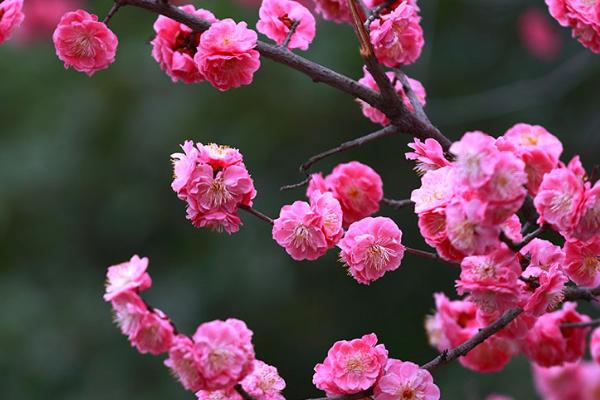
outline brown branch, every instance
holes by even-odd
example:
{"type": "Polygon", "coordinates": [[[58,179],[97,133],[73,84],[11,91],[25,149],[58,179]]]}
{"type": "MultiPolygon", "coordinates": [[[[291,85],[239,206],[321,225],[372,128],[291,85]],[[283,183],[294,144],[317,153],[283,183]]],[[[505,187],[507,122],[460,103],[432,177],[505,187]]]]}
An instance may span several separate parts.
{"type": "Polygon", "coordinates": [[[465,355],[487,339],[501,330],[518,317],[523,312],[523,308],[514,308],[507,311],[496,321],[482,329],[470,339],[453,349],[443,352],[437,357],[420,367],[427,370],[431,370],[439,366],[444,365],[453,361],[460,357],[465,355]]]}
{"type": "Polygon", "coordinates": [[[393,4],[396,0],[387,0],[382,3],[372,8],[370,13],[364,24],[364,25],[367,29],[373,21],[379,17],[382,11],[383,11],[393,4]]]}
{"type": "Polygon", "coordinates": [[[398,68],[395,72],[396,77],[399,79],[408,98],[413,108],[416,115],[421,119],[430,123],[431,123],[428,117],[424,111],[423,107],[420,102],[410,84],[406,75],[403,71],[398,68]]]}
{"type": "Polygon", "coordinates": [[[442,258],[437,254],[432,252],[421,250],[408,247],[405,246],[405,252],[410,254],[429,259],[444,262],[455,265],[458,263],[456,263],[445,260],[442,258]]]}
{"type": "Polygon", "coordinates": [[[266,215],[249,206],[241,205],[240,204],[239,208],[260,219],[272,225],[274,224],[274,220],[266,215]]]}
{"type": "Polygon", "coordinates": [[[597,319],[585,322],[569,323],[564,323],[559,326],[562,328],[579,328],[596,327],[600,326],[600,319],[597,319]]]}
{"type": "Polygon", "coordinates": [[[106,17],[103,19],[104,24],[108,25],[113,16],[116,14],[121,7],[123,5],[121,0],[114,0],[114,2],[106,17]]]}
{"type": "Polygon", "coordinates": [[[325,397],[308,399],[306,400],[357,400],[361,399],[368,398],[370,399],[373,393],[372,387],[371,389],[370,389],[353,394],[347,395],[341,395],[329,397],[325,397]]]}
{"type": "Polygon", "coordinates": [[[566,287],[564,291],[565,300],[570,301],[584,300],[589,301],[598,301],[597,298],[600,294],[600,286],[593,288],[584,288],[575,286],[575,287],[566,287]]]}
{"type": "MultiPolygon", "coordinates": [[[[400,133],[397,127],[393,125],[390,125],[377,131],[350,141],[345,142],[336,147],[323,152],[311,157],[299,167],[301,174],[308,175],[308,170],[317,162],[333,155],[352,149],[359,147],[365,144],[383,137],[394,135],[400,133]]],[[[301,182],[294,184],[281,187],[281,191],[296,188],[306,185],[310,179],[306,179],[301,182]]]]}
{"type": "Polygon", "coordinates": [[[386,198],[384,197],[381,202],[382,203],[392,208],[397,209],[401,209],[410,206],[414,204],[411,199],[397,200],[386,198]]]}
{"type": "Polygon", "coordinates": [[[542,224],[536,229],[530,233],[524,236],[522,240],[518,243],[517,242],[516,246],[519,250],[536,238],[542,233],[543,233],[546,228],[546,225],[542,224]]]}

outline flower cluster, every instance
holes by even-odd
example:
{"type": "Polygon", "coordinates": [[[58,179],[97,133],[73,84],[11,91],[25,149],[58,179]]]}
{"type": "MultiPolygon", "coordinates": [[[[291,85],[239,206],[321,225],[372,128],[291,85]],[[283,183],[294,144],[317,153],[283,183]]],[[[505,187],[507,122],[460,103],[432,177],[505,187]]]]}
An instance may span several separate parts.
{"type": "Polygon", "coordinates": [[[340,203],[328,192],[323,193],[316,191],[310,195],[310,204],[303,201],[297,201],[290,205],[282,206],[279,217],[274,222],[272,232],[273,239],[295,260],[315,260],[323,255],[338,242],[343,234],[342,223],[342,209],[340,203]]]}
{"type": "Polygon", "coordinates": [[[98,21],[98,17],[83,10],[78,10],[64,14],[52,36],[58,58],[64,62],[65,68],[71,67],[90,76],[99,71],[105,69],[115,61],[116,52],[118,44],[118,37],[102,22],[98,21]]]}
{"type": "Polygon", "coordinates": [[[156,355],[169,353],[165,364],[179,380],[185,389],[195,392],[199,399],[222,399],[241,398],[234,389],[235,385],[240,384],[244,390],[258,400],[284,400],[280,393],[285,387],[285,382],[279,375],[276,368],[256,359],[252,342],[252,333],[244,322],[236,319],[218,320],[201,324],[191,338],[179,333],[166,315],[158,309],[150,307],[140,296],[140,292],[150,288],[152,281],[147,271],[148,259],[134,256],[128,261],[108,268],[106,290],[104,299],[112,304],[116,322],[121,331],[140,352],[156,355]]]}
{"type": "Polygon", "coordinates": [[[25,17],[23,10],[23,0],[5,0],[0,3],[0,45],[9,39],[13,33],[22,23],[25,17]]]}
{"type": "MultiPolygon", "coordinates": [[[[360,105],[364,116],[373,122],[384,126],[388,125],[390,121],[386,115],[383,112],[362,100],[357,100],[360,105]]],[[[408,96],[404,90],[402,83],[394,77],[394,73],[388,71],[386,74],[390,81],[395,83],[394,88],[402,100],[404,104],[410,111],[414,112],[413,106],[408,96]]],[[[421,106],[425,106],[426,102],[426,94],[425,89],[421,83],[417,80],[407,77],[407,80],[412,90],[421,106]]],[[[378,92],[379,88],[373,77],[366,68],[363,68],[364,75],[358,82],[378,92]]]]}
{"type": "Polygon", "coordinates": [[[414,63],[420,56],[424,43],[423,31],[420,25],[420,17],[418,14],[418,8],[411,2],[407,0],[401,2],[389,13],[384,14],[370,24],[370,39],[374,49],[377,59],[383,64],[391,68],[414,63]]]}
{"type": "MultiPolygon", "coordinates": [[[[194,57],[197,51],[202,33],[192,31],[188,26],[161,15],[157,19],[154,24],[154,28],[156,35],[152,42],[152,56],[159,64],[161,68],[172,78],[173,82],[180,81],[187,84],[202,82],[205,78],[194,61],[194,57]]],[[[207,21],[213,23],[217,21],[216,17],[209,11],[202,9],[197,9],[192,5],[186,5],[179,8],[187,13],[194,15],[207,21]]]]}
{"type": "Polygon", "coordinates": [[[307,50],[315,36],[316,28],[316,22],[313,16],[308,9],[298,2],[291,0],[263,0],[262,4],[259,10],[260,19],[257,24],[257,30],[276,42],[277,44],[282,45],[284,41],[296,24],[295,30],[291,36],[287,47],[291,49],[298,48],[302,50],[307,50]]]}
{"type": "Polygon", "coordinates": [[[561,25],[572,29],[572,36],[578,40],[583,45],[595,53],[600,53],[600,6],[597,1],[575,0],[546,0],[550,13],[561,25]]]}
{"type": "Polygon", "coordinates": [[[214,144],[204,145],[200,143],[195,144],[191,141],[187,141],[182,145],[183,153],[176,153],[172,155],[174,167],[174,179],[171,186],[181,200],[187,203],[187,217],[195,227],[207,227],[217,230],[223,230],[230,234],[238,231],[241,223],[238,213],[239,206],[251,206],[256,193],[253,182],[243,162],[242,154],[236,149],[214,144]]]}
{"type": "Polygon", "coordinates": [[[319,173],[312,175],[307,191],[307,196],[310,197],[314,191],[327,192],[331,192],[334,197],[340,202],[343,213],[343,220],[344,226],[348,226],[352,223],[371,215],[379,210],[379,204],[383,197],[383,184],[379,175],[370,167],[357,161],[353,161],[348,163],[337,165],[330,174],[324,177],[319,173]]]}
{"type": "Polygon", "coordinates": [[[368,334],[359,339],[338,341],[332,346],[323,362],[315,366],[315,373],[313,377],[313,382],[317,388],[326,392],[328,397],[339,395],[352,395],[368,389],[373,388],[374,400],[412,399],[425,400],[436,400],[440,399],[440,393],[429,372],[410,362],[405,362],[395,359],[388,358],[388,352],[383,344],[377,344],[377,336],[373,334],[368,334]]]}
{"type": "Polygon", "coordinates": [[[157,355],[168,352],[173,342],[176,333],[171,323],[164,313],[157,309],[149,308],[138,294],[142,291],[148,289],[151,285],[151,279],[146,271],[148,266],[148,259],[134,256],[128,261],[108,268],[106,291],[104,299],[112,304],[115,320],[121,331],[138,350],[139,352],[157,355]]]}

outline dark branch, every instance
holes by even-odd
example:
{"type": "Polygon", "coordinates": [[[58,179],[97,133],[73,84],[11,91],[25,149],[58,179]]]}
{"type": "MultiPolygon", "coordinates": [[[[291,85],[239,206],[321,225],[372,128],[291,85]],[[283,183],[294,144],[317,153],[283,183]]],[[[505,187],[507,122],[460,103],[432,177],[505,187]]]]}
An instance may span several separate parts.
{"type": "MultiPolygon", "coordinates": [[[[353,140],[345,142],[336,147],[313,156],[300,166],[300,173],[308,175],[308,170],[317,162],[330,156],[352,149],[359,147],[374,140],[384,137],[394,135],[400,133],[400,132],[396,126],[390,125],[380,130],[353,140]]],[[[307,184],[309,180],[307,179],[299,183],[282,187],[281,190],[291,189],[303,186],[307,184]]]]}
{"type": "Polygon", "coordinates": [[[524,310],[520,308],[514,308],[507,311],[496,321],[482,329],[470,339],[454,349],[444,352],[429,362],[423,365],[422,368],[427,370],[431,370],[439,366],[444,365],[453,361],[460,357],[465,355],[487,339],[501,330],[518,317],[524,310]]]}
{"type": "Polygon", "coordinates": [[[433,260],[440,261],[452,264],[456,264],[456,263],[448,261],[447,261],[443,259],[435,253],[427,251],[412,248],[408,247],[405,247],[405,252],[410,254],[429,259],[433,260]]]}
{"type": "Polygon", "coordinates": [[[406,207],[411,206],[414,204],[411,199],[397,200],[387,198],[383,198],[381,202],[386,205],[392,208],[397,209],[401,209],[406,207]]]}
{"type": "Polygon", "coordinates": [[[568,287],[564,289],[565,300],[570,301],[584,300],[587,301],[598,301],[597,297],[600,296],[600,286],[592,289],[588,288],[576,287],[568,287]]]}
{"type": "Polygon", "coordinates": [[[260,212],[249,206],[240,205],[240,209],[241,209],[258,218],[272,225],[274,224],[274,220],[266,215],[260,212]]]}
{"type": "Polygon", "coordinates": [[[255,398],[247,392],[245,390],[242,386],[241,384],[236,384],[234,387],[234,388],[239,395],[245,400],[255,400],[255,398]]]}
{"type": "Polygon", "coordinates": [[[122,1],[120,0],[115,0],[112,6],[107,15],[103,21],[104,23],[108,25],[113,16],[118,12],[122,5],[122,1]]]}
{"type": "Polygon", "coordinates": [[[579,328],[596,327],[600,326],[600,319],[595,319],[597,320],[586,321],[588,322],[569,323],[565,323],[561,324],[561,328],[579,328]]]}
{"type": "Polygon", "coordinates": [[[364,25],[367,29],[373,21],[379,17],[382,11],[383,11],[393,4],[396,0],[387,0],[382,3],[372,8],[370,13],[364,24],[364,25]]]}

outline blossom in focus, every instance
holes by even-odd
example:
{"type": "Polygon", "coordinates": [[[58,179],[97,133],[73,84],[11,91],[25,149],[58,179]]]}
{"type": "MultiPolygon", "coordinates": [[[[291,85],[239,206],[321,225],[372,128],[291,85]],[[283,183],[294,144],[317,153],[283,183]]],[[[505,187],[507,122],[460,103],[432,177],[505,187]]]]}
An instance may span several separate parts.
{"type": "Polygon", "coordinates": [[[348,266],[350,275],[361,284],[369,284],[383,276],[386,272],[396,270],[401,264],[405,249],[401,242],[402,232],[390,218],[384,217],[367,217],[350,225],[342,240],[338,244],[341,250],[340,259],[348,266]]]}
{"type": "Polygon", "coordinates": [[[257,30],[276,42],[279,46],[284,42],[294,24],[298,24],[287,46],[288,48],[293,49],[298,48],[302,50],[307,50],[310,44],[314,39],[316,31],[316,23],[314,17],[308,9],[298,2],[291,0],[263,0],[262,4],[259,10],[260,19],[257,23],[257,30]]]}
{"type": "Polygon", "coordinates": [[[359,339],[338,341],[332,346],[323,362],[315,366],[315,373],[313,377],[313,383],[319,389],[325,391],[328,396],[358,393],[373,386],[383,373],[388,359],[388,352],[383,344],[377,344],[377,336],[373,334],[368,334],[359,339]]]}
{"type": "Polygon", "coordinates": [[[235,23],[232,19],[225,19],[214,23],[201,36],[194,60],[200,72],[209,83],[219,90],[223,91],[251,84],[254,74],[260,67],[259,53],[255,49],[257,42],[257,33],[247,28],[246,22],[235,23]]]}
{"type": "Polygon", "coordinates": [[[141,258],[135,254],[129,261],[108,267],[107,277],[106,292],[104,296],[105,301],[109,301],[127,291],[134,291],[138,292],[148,289],[151,285],[152,281],[147,271],[149,261],[147,257],[141,258]]]}
{"type": "Polygon", "coordinates": [[[52,36],[58,58],[64,62],[65,68],[72,68],[91,76],[98,71],[105,69],[115,61],[116,52],[118,44],[118,38],[104,23],[98,21],[98,17],[83,10],[78,10],[64,14],[52,36]]]}
{"type": "Polygon", "coordinates": [[[376,400],[402,400],[406,399],[423,400],[440,400],[440,390],[434,383],[431,375],[428,370],[421,369],[418,365],[411,362],[405,362],[394,359],[389,359],[387,363],[383,374],[374,387],[374,394],[373,398],[376,400]]]}

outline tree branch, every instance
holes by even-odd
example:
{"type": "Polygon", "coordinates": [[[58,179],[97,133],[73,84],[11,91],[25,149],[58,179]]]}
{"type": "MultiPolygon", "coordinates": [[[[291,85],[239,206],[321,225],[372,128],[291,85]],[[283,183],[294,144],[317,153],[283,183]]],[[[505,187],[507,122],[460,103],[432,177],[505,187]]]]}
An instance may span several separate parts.
{"type": "Polygon", "coordinates": [[[289,44],[301,21],[299,20],[295,20],[292,24],[292,25],[289,29],[289,31],[281,45],[282,47],[287,48],[289,44]]]}
{"type": "Polygon", "coordinates": [[[249,206],[241,205],[240,204],[239,208],[256,217],[272,225],[274,224],[274,220],[266,215],[249,206]]]}
{"type": "Polygon", "coordinates": [[[568,287],[564,289],[565,300],[572,301],[582,300],[591,301],[598,301],[597,297],[600,296],[600,286],[591,289],[589,288],[585,288],[574,286],[576,287],[568,287]]]}
{"type": "MultiPolygon", "coordinates": [[[[308,170],[317,162],[330,156],[352,149],[359,147],[365,144],[383,137],[394,135],[400,133],[399,129],[394,124],[377,131],[350,141],[345,142],[336,147],[323,152],[311,157],[299,167],[301,174],[308,175],[308,170]]],[[[296,184],[284,186],[281,189],[282,191],[303,186],[308,183],[308,179],[296,184]]]]}
{"type": "Polygon", "coordinates": [[[444,365],[453,361],[460,357],[465,355],[487,339],[505,327],[523,312],[523,308],[514,308],[507,311],[496,321],[482,329],[470,339],[453,349],[443,352],[438,356],[429,362],[420,367],[427,370],[431,370],[439,366],[444,365]]]}
{"type": "Polygon", "coordinates": [[[246,391],[242,386],[241,384],[236,384],[234,387],[234,388],[239,395],[245,400],[255,400],[255,398],[247,392],[246,391]]]}
{"type": "Polygon", "coordinates": [[[596,327],[600,326],[600,319],[596,319],[586,322],[570,323],[566,323],[560,324],[561,328],[579,328],[596,327]]]}

